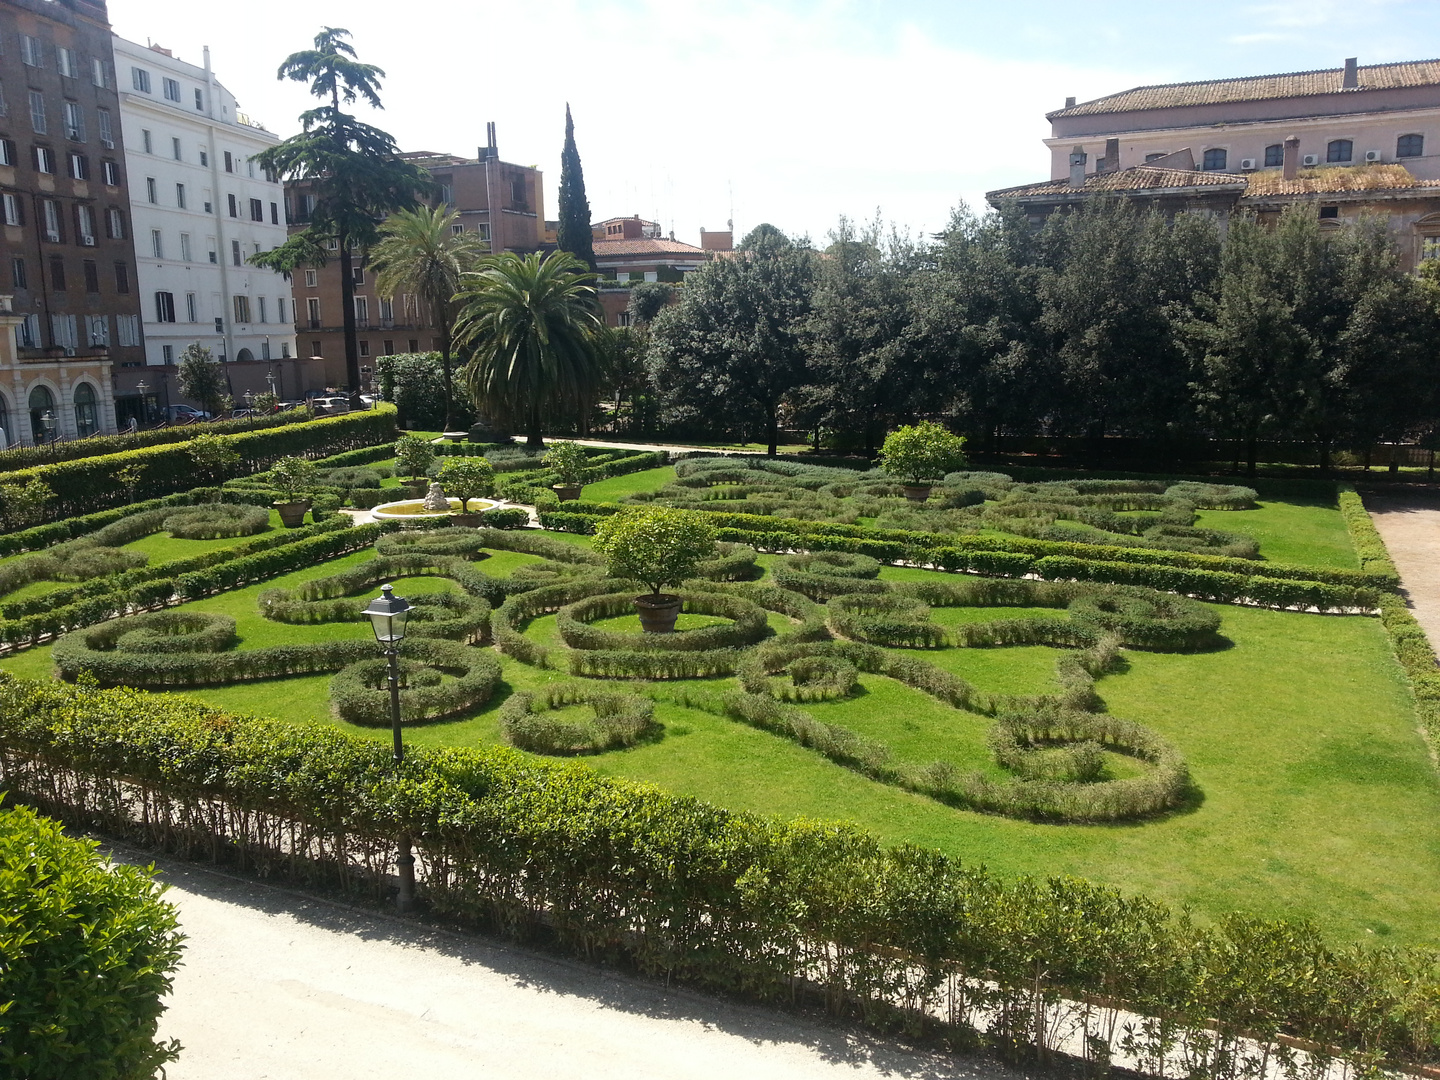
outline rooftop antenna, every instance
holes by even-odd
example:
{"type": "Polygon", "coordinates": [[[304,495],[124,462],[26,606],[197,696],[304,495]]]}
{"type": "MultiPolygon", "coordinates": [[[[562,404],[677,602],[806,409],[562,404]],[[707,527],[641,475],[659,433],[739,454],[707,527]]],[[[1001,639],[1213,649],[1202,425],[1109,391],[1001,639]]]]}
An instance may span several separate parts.
{"type": "Polygon", "coordinates": [[[733,179],[727,182],[729,194],[729,217],[727,220],[727,228],[732,232],[732,244],[733,242],[734,220],[733,197],[733,179]]]}

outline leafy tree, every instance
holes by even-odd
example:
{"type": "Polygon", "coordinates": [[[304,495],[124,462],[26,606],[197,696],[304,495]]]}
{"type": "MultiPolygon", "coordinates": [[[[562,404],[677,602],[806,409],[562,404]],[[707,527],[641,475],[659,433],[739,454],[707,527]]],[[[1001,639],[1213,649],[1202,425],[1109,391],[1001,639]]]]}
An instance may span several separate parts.
{"type": "Polygon", "coordinates": [[[42,480],[31,478],[23,486],[13,483],[0,483],[0,523],[7,532],[20,530],[40,523],[45,519],[45,507],[56,498],[55,492],[42,480]]]}
{"type": "Polygon", "coordinates": [[[182,394],[200,403],[202,408],[214,417],[220,414],[222,401],[228,390],[228,380],[222,365],[214,360],[211,350],[193,342],[183,350],[177,366],[177,380],[182,394]]]}
{"type": "Polygon", "coordinates": [[[597,361],[602,381],[602,394],[607,394],[614,405],[614,421],[616,429],[643,430],[654,420],[653,395],[648,393],[650,383],[645,357],[649,346],[650,336],[646,327],[633,324],[629,327],[601,327],[594,336],[597,361]]]}
{"type": "Polygon", "coordinates": [[[916,487],[939,481],[949,472],[962,468],[966,463],[963,437],[955,435],[941,425],[930,421],[923,421],[915,426],[903,426],[887,435],[880,453],[882,467],[888,474],[899,477],[916,487]]]}
{"type": "Polygon", "coordinates": [[[715,555],[715,529],[705,521],[706,515],[664,507],[648,507],[640,510],[626,510],[603,519],[596,528],[594,547],[606,557],[610,576],[638,580],[651,587],[652,595],[658,595],[665,585],[678,585],[695,574],[701,562],[715,555]]]}
{"type": "Polygon", "coordinates": [[[341,108],[362,99],[376,109],[382,108],[379,92],[382,69],[358,61],[347,30],[323,26],[310,49],[289,55],[280,67],[277,78],[309,83],[311,93],[325,103],[300,115],[302,132],[256,155],[256,161],[266,170],[298,184],[316,200],[309,224],[277,248],[252,256],[249,262],[288,274],[303,263],[323,265],[328,260],[328,241],[336,241],[340,268],[346,371],[353,408],[359,408],[360,369],[355,321],[353,269],[356,250],[364,250],[380,240],[378,225],[389,213],[409,208],[435,188],[426,172],[400,159],[394,139],[385,131],[364,123],[341,108]]]}
{"type": "Polygon", "coordinates": [[[209,433],[201,433],[187,443],[187,451],[199,473],[214,484],[222,483],[241,461],[241,455],[233,447],[228,439],[209,433]]]}
{"type": "Polygon", "coordinates": [[[282,497],[280,501],[292,503],[298,501],[315,483],[316,467],[312,461],[296,456],[287,456],[279,459],[271,467],[268,474],[271,482],[282,497]]]}
{"type": "Polygon", "coordinates": [[[448,423],[446,418],[443,361],[438,352],[395,354],[376,358],[379,398],[396,404],[401,425],[423,430],[445,430],[449,422],[465,427],[474,422],[474,413],[462,399],[452,403],[448,423]]]}
{"type": "Polygon", "coordinates": [[[381,227],[381,240],[369,253],[377,291],[383,295],[410,293],[421,298],[439,335],[444,410],[442,431],[452,430],[454,420],[451,339],[457,308],[454,298],[461,288],[464,273],[474,268],[486,248],[477,233],[452,229],[460,214],[442,206],[433,208],[423,207],[395,212],[381,227]]]}
{"type": "Polygon", "coordinates": [[[489,496],[493,490],[495,478],[494,469],[486,459],[475,457],[450,457],[443,462],[437,478],[446,494],[459,498],[462,504],[462,513],[468,513],[468,500],[489,496]]]}
{"type": "Polygon", "coordinates": [[[596,269],[591,222],[591,213],[586,194],[582,166],[575,142],[573,121],[568,103],[566,107],[565,138],[562,151],[558,214],[558,233],[557,238],[559,249],[572,255],[593,273],[596,269]]]}
{"type": "Polygon", "coordinates": [[[542,464],[559,475],[562,483],[568,485],[578,485],[582,483],[584,471],[588,466],[588,460],[583,447],[574,442],[558,441],[552,443],[542,458],[542,464]]]}
{"type": "Polygon", "coordinates": [[[712,262],[690,275],[679,304],[667,308],[654,320],[649,365],[652,382],[665,403],[667,419],[682,421],[702,419],[707,423],[727,423],[743,428],[764,428],[771,457],[777,453],[780,410],[790,397],[807,382],[805,324],[810,314],[816,258],[807,244],[793,242],[772,225],[761,225],[747,236],[734,257],[712,262]]]}
{"type": "Polygon", "coordinates": [[[656,282],[639,282],[631,287],[627,307],[632,327],[644,327],[649,325],[655,318],[672,300],[675,290],[671,284],[656,282]]]}
{"type": "Polygon", "coordinates": [[[603,325],[597,313],[593,276],[571,255],[559,251],[545,256],[504,253],[484,259],[479,270],[465,275],[454,339],[471,353],[462,374],[476,408],[510,418],[527,433],[527,446],[542,447],[542,423],[558,413],[574,412],[591,401],[601,379],[594,338],[603,325]]]}
{"type": "Polygon", "coordinates": [[[434,448],[428,440],[418,435],[409,434],[400,436],[395,445],[396,464],[409,475],[412,480],[424,475],[434,460],[435,453],[434,448]]]}

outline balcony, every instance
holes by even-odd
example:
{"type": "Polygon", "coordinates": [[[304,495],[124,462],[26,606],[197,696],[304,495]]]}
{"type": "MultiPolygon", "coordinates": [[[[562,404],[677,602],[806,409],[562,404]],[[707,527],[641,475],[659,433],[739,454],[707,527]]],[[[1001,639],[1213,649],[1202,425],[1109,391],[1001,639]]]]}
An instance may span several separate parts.
{"type": "Polygon", "coordinates": [[[81,361],[107,361],[111,358],[109,346],[98,345],[80,347],[69,349],[59,346],[51,346],[42,348],[24,347],[17,348],[17,360],[22,364],[33,364],[81,361]]]}

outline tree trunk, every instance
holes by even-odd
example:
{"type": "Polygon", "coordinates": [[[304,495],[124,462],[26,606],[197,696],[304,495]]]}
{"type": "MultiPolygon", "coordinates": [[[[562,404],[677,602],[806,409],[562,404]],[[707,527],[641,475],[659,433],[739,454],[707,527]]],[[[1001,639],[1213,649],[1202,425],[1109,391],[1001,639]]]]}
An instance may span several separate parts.
{"type": "Polygon", "coordinates": [[[1391,444],[1391,457],[1388,468],[1388,473],[1393,476],[1397,475],[1399,470],[1399,465],[1400,445],[1398,441],[1391,444]]]}
{"type": "Polygon", "coordinates": [[[1257,470],[1257,433],[1252,429],[1248,435],[1246,441],[1247,476],[1252,478],[1256,476],[1257,470]]]}
{"type": "Polygon", "coordinates": [[[1367,443],[1364,454],[1363,471],[1368,473],[1371,467],[1373,447],[1367,443]]]}
{"type": "Polygon", "coordinates": [[[1319,458],[1319,466],[1321,473],[1327,475],[1331,472],[1330,459],[1330,446],[1329,441],[1325,439],[1318,440],[1319,458]]]}
{"type": "Polygon", "coordinates": [[[345,366],[350,408],[358,411],[363,405],[359,398],[360,374],[355,317],[353,259],[348,237],[341,236],[339,242],[341,271],[342,319],[345,355],[345,366]]]}
{"type": "Polygon", "coordinates": [[[444,416],[443,431],[449,431],[453,429],[453,393],[451,363],[451,343],[449,327],[441,327],[441,349],[442,375],[444,399],[444,416]]]}
{"type": "Polygon", "coordinates": [[[530,450],[541,450],[544,446],[542,434],[539,405],[538,403],[531,406],[527,431],[527,438],[526,447],[530,450]]]}
{"type": "Polygon", "coordinates": [[[769,457],[776,457],[778,452],[778,407],[772,405],[768,410],[768,449],[767,453],[769,457]]]}
{"type": "Polygon", "coordinates": [[[1435,470],[1435,450],[1432,449],[1429,451],[1427,477],[1427,482],[1433,482],[1435,470]]]}

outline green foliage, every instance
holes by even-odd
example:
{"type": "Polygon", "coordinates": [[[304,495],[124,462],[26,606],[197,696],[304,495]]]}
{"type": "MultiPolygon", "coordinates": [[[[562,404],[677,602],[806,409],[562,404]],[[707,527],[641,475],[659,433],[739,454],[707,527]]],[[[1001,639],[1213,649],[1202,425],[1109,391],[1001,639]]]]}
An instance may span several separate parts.
{"type": "Polygon", "coordinates": [[[903,426],[887,435],[880,451],[882,466],[887,473],[904,478],[913,485],[921,485],[938,480],[947,474],[962,468],[966,463],[963,436],[956,436],[942,425],[929,421],[923,421],[914,426],[903,426]]]}
{"type": "Polygon", "coordinates": [[[294,456],[288,456],[280,459],[273,464],[268,472],[269,481],[280,492],[281,501],[293,503],[301,499],[315,483],[316,470],[314,465],[306,459],[294,456]]]}
{"type": "MultiPolygon", "coordinates": [[[[407,637],[400,648],[405,661],[400,698],[402,723],[437,719],[478,707],[488,701],[500,679],[500,663],[492,653],[444,640],[407,637]]],[[[386,660],[367,659],[343,668],[329,683],[332,706],[337,719],[361,725],[386,726],[392,722],[386,660]]]]}
{"type": "Polygon", "coordinates": [[[402,436],[396,441],[394,455],[398,467],[413,479],[421,477],[426,473],[435,456],[434,447],[428,439],[417,435],[407,434],[402,436]]]}
{"type": "Polygon", "coordinates": [[[1397,572],[1361,498],[1351,485],[1343,484],[1339,486],[1337,501],[1363,572],[1399,578],[1397,572]]]}
{"type": "Polygon", "coordinates": [[[179,1057],[179,1043],[157,1039],[158,1022],[182,952],[175,911],[160,899],[162,890],[149,869],[108,863],[100,857],[95,841],[68,838],[59,826],[23,808],[0,808],[0,978],[0,1073],[29,1080],[62,1080],[83,1075],[88,1080],[143,1080],[179,1057]]]}
{"type": "Polygon", "coordinates": [[[663,586],[678,583],[693,575],[700,563],[715,554],[715,531],[708,521],[696,515],[657,507],[622,512],[604,520],[596,530],[595,549],[607,557],[612,576],[638,580],[650,586],[652,593],[659,594],[663,586]]]}
{"type": "Polygon", "coordinates": [[[0,523],[7,532],[28,529],[44,520],[47,505],[55,499],[55,493],[43,480],[32,476],[22,485],[11,483],[0,484],[0,523]]]}
{"type": "Polygon", "coordinates": [[[519,692],[512,694],[501,708],[498,719],[502,737],[513,746],[536,753],[555,755],[591,754],[633,745],[654,728],[654,702],[637,694],[609,691],[579,683],[553,683],[536,692],[519,692]],[[586,720],[576,721],[547,715],[550,711],[578,704],[588,706],[594,715],[586,720]]]}
{"type": "Polygon", "coordinates": [[[220,414],[222,400],[228,391],[226,374],[221,364],[216,361],[209,349],[193,342],[184,349],[177,364],[176,378],[182,394],[200,403],[202,409],[214,417],[220,414]]]}
{"type": "Polygon", "coordinates": [[[730,622],[668,634],[630,634],[601,629],[587,624],[593,621],[632,613],[634,596],[629,592],[607,593],[585,597],[560,608],[556,620],[557,630],[568,646],[578,650],[698,651],[744,647],[757,642],[769,633],[766,612],[761,606],[741,597],[707,592],[685,591],[680,594],[685,612],[726,618],[730,622]]]}
{"type": "Polygon", "coordinates": [[[269,513],[264,507],[229,503],[215,503],[174,511],[165,517],[161,525],[172,537],[188,539],[212,539],[255,535],[269,528],[269,513]]]}
{"type": "Polygon", "coordinates": [[[593,272],[596,267],[592,233],[590,208],[586,194],[582,165],[574,137],[574,128],[568,103],[566,109],[564,142],[562,147],[557,236],[559,250],[568,253],[593,272]]]}
{"type": "Polygon", "coordinates": [[[442,464],[437,478],[447,494],[459,498],[462,503],[462,512],[468,512],[468,500],[490,495],[493,491],[495,474],[492,466],[484,458],[461,457],[446,459],[442,464]]]}
{"type": "Polygon", "coordinates": [[[426,431],[441,431],[467,427],[474,422],[474,412],[464,402],[451,399],[451,425],[446,425],[445,399],[446,367],[442,353],[436,352],[386,355],[376,358],[375,362],[380,398],[396,405],[400,423],[404,426],[426,431]]]}
{"type": "Polygon", "coordinates": [[[558,441],[550,444],[542,459],[543,465],[558,475],[562,484],[578,486],[583,483],[588,463],[586,452],[584,448],[573,442],[558,441]]]}

